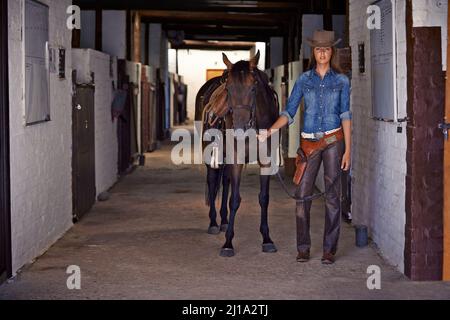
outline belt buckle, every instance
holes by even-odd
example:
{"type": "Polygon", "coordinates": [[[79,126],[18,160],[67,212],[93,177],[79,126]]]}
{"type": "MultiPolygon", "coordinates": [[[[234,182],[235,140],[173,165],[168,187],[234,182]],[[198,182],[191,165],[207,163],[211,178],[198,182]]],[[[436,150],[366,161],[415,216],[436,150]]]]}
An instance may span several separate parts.
{"type": "Polygon", "coordinates": [[[314,133],[314,139],[316,140],[320,140],[324,138],[325,134],[324,132],[316,132],[318,133],[314,133]]]}

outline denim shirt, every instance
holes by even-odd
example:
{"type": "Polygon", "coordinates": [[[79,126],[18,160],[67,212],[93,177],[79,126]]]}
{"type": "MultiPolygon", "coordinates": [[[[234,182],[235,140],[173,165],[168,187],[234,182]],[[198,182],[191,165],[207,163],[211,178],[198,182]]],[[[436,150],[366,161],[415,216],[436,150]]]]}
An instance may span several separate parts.
{"type": "Polygon", "coordinates": [[[324,132],[333,130],[339,128],[343,120],[352,120],[352,115],[350,108],[350,82],[347,76],[337,73],[331,68],[322,79],[315,69],[303,73],[297,80],[287,103],[286,110],[280,113],[289,119],[289,125],[292,124],[302,98],[304,97],[304,102],[305,110],[304,115],[303,132],[308,133],[324,132]]]}

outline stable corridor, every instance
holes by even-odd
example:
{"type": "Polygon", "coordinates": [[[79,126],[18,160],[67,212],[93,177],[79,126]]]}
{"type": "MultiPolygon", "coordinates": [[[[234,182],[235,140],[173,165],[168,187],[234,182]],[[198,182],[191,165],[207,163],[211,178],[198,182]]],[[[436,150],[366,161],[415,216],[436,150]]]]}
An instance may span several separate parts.
{"type": "Polygon", "coordinates": [[[205,171],[203,166],[187,166],[175,167],[170,160],[171,144],[167,143],[159,150],[146,156],[146,166],[137,168],[113,187],[109,201],[96,203],[93,209],[61,239],[32,264],[25,266],[14,279],[0,287],[0,299],[243,299],[435,299],[450,298],[450,283],[438,282],[413,282],[384,262],[373,245],[362,249],[354,246],[354,228],[343,222],[337,263],[332,266],[325,266],[320,263],[324,215],[322,199],[315,202],[312,211],[312,223],[313,259],[307,264],[296,263],[294,202],[286,196],[276,179],[272,179],[269,218],[272,237],[280,251],[274,255],[261,253],[261,237],[259,233],[259,207],[258,203],[259,181],[256,167],[248,167],[245,171],[242,186],[242,205],[237,217],[235,242],[236,256],[232,258],[220,258],[219,252],[224,240],[224,234],[213,236],[206,233],[209,221],[207,208],[204,204],[205,171]],[[81,268],[81,290],[68,290],[66,268],[75,264],[81,268]],[[381,269],[381,290],[369,290],[366,285],[369,265],[378,265],[381,269]]]}

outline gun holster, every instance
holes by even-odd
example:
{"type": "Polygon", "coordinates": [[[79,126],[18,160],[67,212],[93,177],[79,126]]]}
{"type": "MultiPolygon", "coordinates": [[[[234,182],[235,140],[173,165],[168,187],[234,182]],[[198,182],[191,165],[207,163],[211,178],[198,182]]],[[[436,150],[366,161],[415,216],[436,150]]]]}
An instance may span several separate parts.
{"type": "Polygon", "coordinates": [[[328,135],[326,135],[322,138],[318,140],[310,140],[301,138],[301,147],[297,151],[296,166],[296,170],[293,181],[296,185],[300,184],[306,169],[307,165],[308,159],[316,153],[321,151],[328,147],[328,146],[338,142],[344,140],[344,134],[342,129],[336,132],[328,135]]]}
{"type": "Polygon", "coordinates": [[[299,185],[303,177],[307,164],[307,157],[305,153],[301,147],[297,149],[296,168],[296,169],[293,181],[297,185],[299,185]]]}

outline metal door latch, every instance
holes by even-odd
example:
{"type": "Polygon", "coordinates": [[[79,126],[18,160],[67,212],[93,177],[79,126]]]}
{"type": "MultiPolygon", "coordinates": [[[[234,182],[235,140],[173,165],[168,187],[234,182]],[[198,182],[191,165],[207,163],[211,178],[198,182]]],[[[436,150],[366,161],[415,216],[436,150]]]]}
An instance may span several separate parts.
{"type": "Polygon", "coordinates": [[[442,130],[445,137],[445,140],[449,140],[448,139],[449,132],[448,132],[450,129],[450,123],[448,123],[442,122],[444,123],[440,123],[438,127],[442,130]]]}

